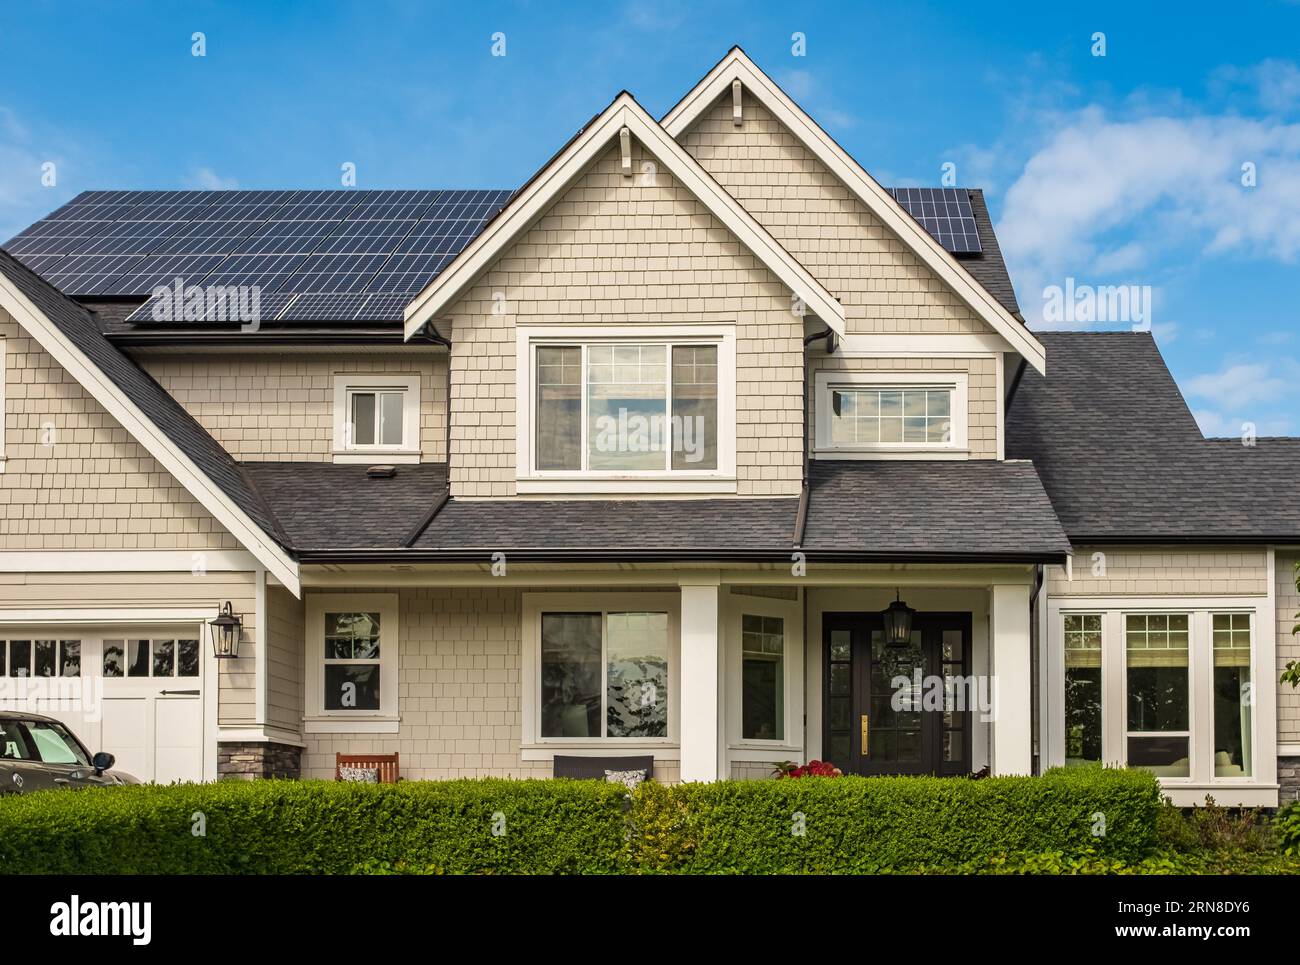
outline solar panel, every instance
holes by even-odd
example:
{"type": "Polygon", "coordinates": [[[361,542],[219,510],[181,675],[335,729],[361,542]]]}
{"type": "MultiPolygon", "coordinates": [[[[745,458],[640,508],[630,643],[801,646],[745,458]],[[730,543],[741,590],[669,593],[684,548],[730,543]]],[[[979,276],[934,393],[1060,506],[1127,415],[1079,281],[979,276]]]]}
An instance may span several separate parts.
{"type": "Polygon", "coordinates": [[[388,259],[386,255],[317,254],[309,256],[297,272],[280,289],[305,293],[334,293],[361,292],[388,259]]]}
{"type": "Polygon", "coordinates": [[[356,221],[342,222],[340,229],[325,239],[317,250],[317,254],[388,254],[394,251],[417,223],[413,220],[389,221],[370,220],[356,221]]]}
{"type": "Polygon", "coordinates": [[[225,323],[246,324],[248,320],[239,316],[245,308],[250,309],[259,322],[273,321],[297,296],[293,294],[271,293],[259,293],[255,305],[250,293],[249,300],[239,304],[232,304],[228,299],[224,304],[215,298],[210,301],[205,297],[201,311],[196,304],[185,306],[178,312],[171,295],[152,298],[130,315],[125,321],[140,324],[153,323],[166,324],[225,323]]]}
{"type": "Polygon", "coordinates": [[[958,188],[896,188],[888,190],[905,210],[922,225],[925,230],[949,252],[955,254],[979,253],[982,249],[968,191],[958,188]]]}
{"type": "Polygon", "coordinates": [[[144,258],[115,280],[113,284],[103,292],[107,295],[150,295],[158,286],[172,286],[179,277],[182,287],[198,284],[224,260],[224,255],[182,255],[148,256],[144,258]]]}
{"type": "Polygon", "coordinates": [[[315,251],[320,242],[339,228],[343,222],[337,220],[319,221],[276,220],[267,222],[243,238],[234,249],[233,254],[307,254],[315,251]]]}
{"type": "MultiPolygon", "coordinates": [[[[399,320],[410,297],[441,272],[513,195],[509,190],[242,190],[92,191],[79,194],[47,218],[23,231],[6,246],[67,294],[126,298],[151,295],[156,286],[172,286],[179,277],[186,286],[257,286],[263,301],[273,300],[286,320],[344,321],[365,318],[399,320]]],[[[130,317],[150,320],[148,303],[130,317]]]]}
{"type": "Polygon", "coordinates": [[[363,293],[309,293],[299,295],[280,317],[280,321],[344,321],[367,317],[360,313],[371,296],[363,293]]]}
{"type": "Polygon", "coordinates": [[[85,297],[104,294],[130,267],[140,261],[140,256],[85,255],[63,258],[45,270],[43,277],[53,285],[68,295],[85,297]]]}
{"type": "Polygon", "coordinates": [[[306,255],[262,254],[243,254],[228,257],[204,280],[204,284],[210,286],[258,286],[264,294],[277,292],[284,283],[306,260],[306,255]]]}
{"type": "Polygon", "coordinates": [[[455,254],[405,254],[393,256],[370,283],[367,289],[373,292],[400,292],[415,293],[421,290],[454,259],[455,254]]]}

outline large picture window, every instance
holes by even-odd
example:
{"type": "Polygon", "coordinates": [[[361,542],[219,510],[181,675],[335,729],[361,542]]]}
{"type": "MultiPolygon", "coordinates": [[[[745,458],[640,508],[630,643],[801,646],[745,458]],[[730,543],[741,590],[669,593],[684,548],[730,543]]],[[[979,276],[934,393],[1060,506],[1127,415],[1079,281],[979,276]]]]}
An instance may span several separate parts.
{"type": "Polygon", "coordinates": [[[540,708],[542,737],[580,739],[603,738],[662,738],[668,736],[669,654],[668,613],[649,611],[610,611],[602,612],[543,612],[541,616],[540,708]]]}
{"type": "Polygon", "coordinates": [[[595,328],[573,326],[519,327],[517,333],[517,486],[519,493],[610,492],[736,492],[736,342],[733,324],[710,325],[626,326],[595,328]]]}

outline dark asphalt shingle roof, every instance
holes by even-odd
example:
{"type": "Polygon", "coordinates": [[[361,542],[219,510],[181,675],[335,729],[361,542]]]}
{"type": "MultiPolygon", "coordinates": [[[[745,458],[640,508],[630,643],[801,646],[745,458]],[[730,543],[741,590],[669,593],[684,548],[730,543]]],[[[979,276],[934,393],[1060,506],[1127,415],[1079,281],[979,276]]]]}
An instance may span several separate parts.
{"type": "Polygon", "coordinates": [[[994,229],[982,189],[967,189],[982,249],[978,255],[964,255],[956,260],[1012,315],[1019,317],[1019,308],[1012,283],[994,229]]]}
{"type": "Polygon", "coordinates": [[[427,463],[398,465],[392,478],[368,478],[366,465],[339,465],[316,462],[244,462],[243,467],[269,505],[295,550],[314,550],[338,548],[399,548],[447,490],[446,464],[427,463]]]}
{"type": "Polygon", "coordinates": [[[957,557],[1047,558],[1069,553],[1069,544],[1033,466],[1026,462],[1000,462],[992,460],[941,461],[822,461],[812,463],[810,501],[803,548],[811,553],[824,550],[857,552],[872,556],[912,558],[957,557]]]}
{"type": "Polygon", "coordinates": [[[169,393],[104,336],[90,313],[0,249],[0,271],[154,424],[255,523],[274,538],[279,538],[273,517],[235,460],[169,393]]]}
{"type": "Polygon", "coordinates": [[[788,554],[791,550],[798,505],[798,499],[558,500],[465,501],[453,499],[438,515],[414,546],[424,550],[479,550],[487,556],[494,551],[536,551],[563,555],[564,551],[589,552],[614,549],[631,553],[700,552],[717,551],[720,556],[742,552],[788,554]]]}
{"type": "Polygon", "coordinates": [[[1110,539],[1128,541],[1260,541],[1300,538],[1300,439],[1261,439],[1252,449],[1235,440],[1205,440],[1150,334],[1126,332],[1082,333],[1037,333],[1047,350],[1048,378],[1027,369],[1007,413],[1006,456],[1033,460],[1064,528],[1074,542],[1110,539]]]}

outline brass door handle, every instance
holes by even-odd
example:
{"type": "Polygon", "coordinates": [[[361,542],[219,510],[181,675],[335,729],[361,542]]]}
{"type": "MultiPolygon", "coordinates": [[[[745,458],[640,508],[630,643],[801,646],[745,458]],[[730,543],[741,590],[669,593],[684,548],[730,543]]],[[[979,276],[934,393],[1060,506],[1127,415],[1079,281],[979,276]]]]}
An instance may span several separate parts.
{"type": "Polygon", "coordinates": [[[863,713],[860,718],[861,740],[861,756],[868,756],[869,750],[869,716],[863,713]]]}

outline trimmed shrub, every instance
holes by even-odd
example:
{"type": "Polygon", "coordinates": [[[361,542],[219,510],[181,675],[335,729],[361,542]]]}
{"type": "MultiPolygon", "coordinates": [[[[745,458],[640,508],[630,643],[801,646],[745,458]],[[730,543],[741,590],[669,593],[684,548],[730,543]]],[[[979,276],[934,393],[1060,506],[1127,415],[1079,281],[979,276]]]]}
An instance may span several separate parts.
{"type": "Polygon", "coordinates": [[[0,798],[0,868],[7,873],[101,874],[566,873],[841,873],[963,870],[1017,855],[1054,854],[1053,863],[1139,861],[1152,851],[1159,797],[1156,781],[1143,771],[1054,771],[1041,778],[952,779],[851,777],[666,786],[647,781],[630,797],[621,785],[569,780],[408,782],[393,785],[276,781],[112,788],[0,798]]]}
{"type": "Polygon", "coordinates": [[[1156,779],[1147,772],[1106,769],[1079,771],[1060,769],[1039,778],[946,779],[929,777],[804,779],[799,781],[733,782],[671,786],[647,785],[639,794],[634,814],[638,835],[634,841],[635,863],[643,870],[692,873],[864,873],[958,866],[1000,855],[1047,853],[1124,860],[1138,860],[1153,850],[1160,797],[1156,779]]]}
{"type": "Polygon", "coordinates": [[[1280,809],[1276,816],[1274,827],[1277,835],[1279,844],[1284,852],[1289,855],[1300,856],[1300,801],[1294,801],[1280,809]]]}
{"type": "Polygon", "coordinates": [[[623,787],[593,782],[553,781],[464,780],[445,782],[404,782],[394,785],[301,781],[222,782],[204,785],[142,786],[51,792],[0,799],[0,866],[6,873],[101,874],[336,874],[362,870],[415,869],[427,873],[609,873],[621,870],[626,824],[626,795],[623,787]],[[194,834],[201,820],[205,834],[194,834]]]}

